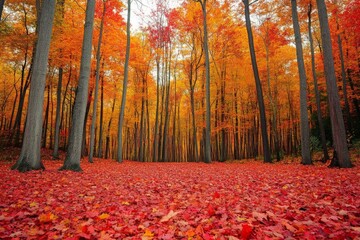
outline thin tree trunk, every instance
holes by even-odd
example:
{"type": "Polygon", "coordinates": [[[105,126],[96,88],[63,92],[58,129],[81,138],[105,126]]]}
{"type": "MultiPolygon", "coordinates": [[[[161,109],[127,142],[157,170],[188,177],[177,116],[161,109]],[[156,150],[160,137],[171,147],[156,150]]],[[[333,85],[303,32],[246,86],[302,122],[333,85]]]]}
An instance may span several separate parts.
{"type": "Polygon", "coordinates": [[[245,6],[245,11],[246,25],[248,36],[249,45],[253,70],[256,84],[256,90],[260,113],[260,118],[263,148],[264,160],[264,162],[270,163],[272,162],[269,149],[268,135],[267,131],[266,116],[265,108],[262,89],[261,83],[258,70],[255,51],[253,36],[251,26],[250,14],[249,5],[249,1],[247,0],[243,0],[243,2],[245,6]]]}
{"type": "MultiPolygon", "coordinates": [[[[54,146],[53,153],[52,155],[53,159],[59,159],[59,148],[60,136],[61,110],[61,99],[63,75],[63,66],[59,66],[59,74],[57,90],[56,114],[55,121],[55,127],[54,146]]],[[[60,12],[59,21],[60,21],[59,25],[62,26],[64,18],[64,8],[65,0],[59,0],[57,3],[58,8],[60,12]]],[[[62,51],[62,49],[60,49],[60,54],[62,51]]]]}
{"type": "Polygon", "coordinates": [[[298,68],[300,80],[300,122],[301,128],[300,126],[301,138],[301,146],[302,164],[307,165],[312,164],[312,161],[310,151],[310,133],[308,116],[307,101],[307,87],[305,67],[303,56],[302,42],[298,17],[297,10],[297,4],[296,0],[291,0],[292,10],[292,16],[294,32],[296,45],[296,49],[298,68]]]}
{"type": "Polygon", "coordinates": [[[207,0],[198,0],[201,5],[202,9],[203,19],[203,30],[204,32],[203,41],[205,56],[205,90],[206,106],[205,123],[206,121],[205,133],[204,138],[205,136],[205,143],[204,162],[206,163],[210,163],[212,162],[211,157],[211,116],[210,93],[210,64],[209,53],[208,42],[207,19],[207,15],[206,6],[207,0]]]}
{"type": "Polygon", "coordinates": [[[312,9],[312,5],[310,2],[309,6],[308,15],[308,31],[310,47],[311,55],[312,72],[314,84],[315,97],[317,110],[317,116],[320,132],[321,143],[324,155],[323,162],[325,162],[330,159],[328,153],[326,142],[326,138],[324,126],[322,117],[321,112],[320,93],[319,91],[317,78],[316,71],[315,60],[315,56],[313,42],[311,16],[312,9]]]}
{"type": "Polygon", "coordinates": [[[87,142],[87,122],[88,116],[90,109],[92,97],[93,91],[93,89],[91,89],[89,93],[88,99],[87,101],[85,115],[84,119],[83,132],[82,142],[81,149],[81,157],[84,157],[88,155],[87,142]]]}
{"type": "MultiPolygon", "coordinates": [[[[343,86],[342,86],[344,102],[345,104],[345,110],[344,108],[346,122],[347,124],[347,129],[350,134],[352,133],[352,122],[350,112],[350,107],[348,99],[347,86],[346,72],[345,67],[344,56],[343,52],[342,39],[340,33],[337,34],[337,42],[339,50],[339,54],[341,66],[341,70],[342,82],[343,86]]],[[[336,19],[338,33],[340,30],[339,27],[338,19],[336,19]]],[[[338,18],[337,15],[336,18],[338,18]]]]}
{"type": "Polygon", "coordinates": [[[103,123],[103,119],[104,101],[104,76],[102,76],[101,83],[101,96],[100,113],[100,124],[99,135],[98,148],[98,152],[97,156],[100,158],[104,157],[103,156],[103,123]]]}
{"type": "Polygon", "coordinates": [[[153,162],[157,162],[158,161],[156,152],[157,154],[158,138],[158,130],[159,112],[159,101],[160,101],[159,97],[160,89],[159,91],[160,79],[160,61],[158,56],[157,55],[156,64],[157,75],[156,94],[156,104],[155,123],[154,131],[153,148],[153,156],[152,160],[153,162]]]}
{"type": "Polygon", "coordinates": [[[113,103],[112,105],[110,118],[108,123],[107,132],[105,148],[105,159],[108,159],[110,155],[110,133],[111,125],[113,117],[113,114],[115,109],[116,97],[114,97],[113,103]]]}
{"type": "Polygon", "coordinates": [[[124,120],[124,116],[126,100],[127,89],[128,77],[128,71],[130,52],[130,24],[131,4],[131,0],[128,0],[127,3],[128,3],[127,20],[127,25],[126,32],[127,36],[126,49],[125,63],[124,70],[124,76],[122,94],[122,98],[120,112],[119,120],[118,133],[118,143],[117,158],[117,162],[122,162],[122,154],[123,150],[122,143],[123,140],[122,135],[122,131],[124,120]]]}
{"type": "Polygon", "coordinates": [[[45,113],[44,122],[42,130],[42,147],[45,148],[46,148],[47,136],[48,122],[49,116],[50,98],[50,83],[47,87],[47,101],[45,113]]]}
{"type": "Polygon", "coordinates": [[[97,117],[97,109],[98,93],[99,85],[100,71],[101,51],[102,38],[103,34],[104,21],[106,9],[106,1],[103,1],[103,11],[101,20],[99,37],[96,55],[96,76],[95,89],[95,93],[93,105],[92,121],[90,135],[90,149],[88,162],[93,163],[94,146],[95,142],[95,128],[97,117]]]}

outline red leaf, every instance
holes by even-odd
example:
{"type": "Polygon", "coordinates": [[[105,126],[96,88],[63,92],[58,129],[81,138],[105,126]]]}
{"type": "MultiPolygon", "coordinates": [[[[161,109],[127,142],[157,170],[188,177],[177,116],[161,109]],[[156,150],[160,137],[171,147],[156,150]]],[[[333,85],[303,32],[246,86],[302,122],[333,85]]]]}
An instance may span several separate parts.
{"type": "Polygon", "coordinates": [[[209,216],[211,216],[215,215],[215,211],[212,205],[209,204],[207,208],[207,212],[209,216]]]}
{"type": "Polygon", "coordinates": [[[213,197],[214,199],[219,198],[220,198],[220,194],[217,192],[216,191],[213,195],[213,197]]]}
{"type": "Polygon", "coordinates": [[[244,239],[249,239],[252,232],[253,228],[247,224],[243,224],[242,227],[241,234],[241,238],[244,239]]]}

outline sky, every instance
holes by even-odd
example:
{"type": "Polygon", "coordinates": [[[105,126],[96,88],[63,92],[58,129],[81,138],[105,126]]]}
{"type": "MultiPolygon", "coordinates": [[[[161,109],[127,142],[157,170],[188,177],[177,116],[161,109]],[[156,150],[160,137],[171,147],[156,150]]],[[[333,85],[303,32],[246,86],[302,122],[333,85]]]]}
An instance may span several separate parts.
{"type": "MultiPolygon", "coordinates": [[[[156,0],[133,0],[132,5],[131,19],[132,31],[139,31],[141,26],[146,26],[150,19],[149,17],[152,10],[155,9],[156,4],[156,0]]],[[[173,8],[178,7],[182,2],[182,0],[168,0],[169,4],[170,7],[173,8]]],[[[167,0],[162,0],[165,1],[167,0]]]]}

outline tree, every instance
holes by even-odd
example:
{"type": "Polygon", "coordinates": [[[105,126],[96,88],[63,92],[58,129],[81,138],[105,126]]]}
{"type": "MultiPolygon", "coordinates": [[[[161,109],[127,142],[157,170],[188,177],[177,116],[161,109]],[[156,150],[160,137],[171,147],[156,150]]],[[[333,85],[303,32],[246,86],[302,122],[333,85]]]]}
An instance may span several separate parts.
{"type": "Polygon", "coordinates": [[[352,167],[346,139],[345,127],[341,109],[336,80],[333,55],[332,50],[332,45],[329,27],[327,11],[326,5],[324,0],[316,0],[318,9],[323,51],[324,66],[327,89],[328,100],[330,113],[330,117],[332,130],[332,134],[334,147],[334,156],[331,165],[334,166],[339,166],[343,168],[348,168],[352,167]]]}
{"type": "Polygon", "coordinates": [[[315,56],[313,43],[312,28],[312,23],[311,16],[312,8],[312,4],[310,1],[309,5],[308,14],[308,31],[310,47],[311,55],[311,62],[312,72],[314,84],[315,98],[317,110],[317,116],[320,132],[320,138],[324,156],[323,158],[323,162],[325,162],[330,159],[328,153],[326,142],[326,138],[324,126],[322,117],[321,113],[320,94],[318,85],[317,74],[316,76],[315,56]]]}
{"type": "Polygon", "coordinates": [[[92,47],[93,26],[94,18],[95,4],[95,0],[88,0],[87,2],[86,13],[82,51],[79,82],[77,88],[76,97],[73,111],[68,148],[64,164],[59,170],[63,170],[82,171],[80,167],[81,150],[83,135],[83,131],[87,100],[88,96],[88,85],[90,74],[91,51],[92,47]]]}
{"type": "Polygon", "coordinates": [[[254,74],[256,85],[257,98],[259,106],[260,112],[261,131],[262,135],[262,139],[264,155],[264,162],[270,163],[272,162],[270,154],[268,139],[265,108],[262,89],[260,78],[258,70],[257,62],[256,58],[254,42],[253,37],[251,26],[250,13],[249,5],[250,7],[250,5],[248,0],[243,0],[243,3],[245,7],[246,28],[247,30],[249,47],[250,51],[252,66],[254,74]]]}
{"type": "Polygon", "coordinates": [[[40,153],[41,147],[42,119],[44,97],[44,93],[48,59],[55,9],[55,0],[44,0],[42,8],[42,13],[40,19],[40,24],[37,44],[33,67],[32,79],[31,83],[28,107],[27,116],[27,120],[22,147],[19,159],[12,167],[13,170],[17,169],[21,172],[44,169],[44,165],[41,161],[41,157],[40,153]]]}
{"type": "Polygon", "coordinates": [[[93,107],[92,120],[90,136],[90,142],[89,163],[93,163],[94,146],[95,142],[95,130],[97,111],[98,91],[99,87],[100,71],[101,51],[101,47],[103,34],[104,21],[106,10],[106,0],[104,0],[103,5],[103,11],[100,26],[100,30],[97,48],[96,57],[96,72],[95,89],[95,93],[93,107]]]}
{"type": "MultiPolygon", "coordinates": [[[[57,90],[56,114],[55,123],[55,128],[54,145],[53,154],[52,154],[54,159],[58,159],[59,158],[59,154],[58,150],[59,150],[60,127],[60,123],[61,119],[60,120],[61,106],[61,94],[62,90],[63,74],[63,68],[62,65],[59,69],[59,76],[57,90]]],[[[64,8],[65,0],[62,0],[57,2],[60,13],[59,25],[63,25],[64,15],[64,8]]],[[[62,51],[62,49],[60,49],[60,54],[62,51]]]]}
{"type": "Polygon", "coordinates": [[[120,112],[119,116],[118,137],[118,141],[117,160],[118,162],[122,162],[122,131],[124,120],[124,116],[126,100],[127,89],[128,79],[129,57],[130,57],[130,27],[130,22],[131,4],[131,0],[128,0],[127,22],[126,31],[127,34],[126,39],[127,39],[126,46],[126,52],[124,70],[124,76],[122,94],[122,98],[120,112]]]}
{"type": "Polygon", "coordinates": [[[302,42],[298,17],[297,10],[297,4],[296,0],[291,0],[292,12],[292,16],[294,32],[296,45],[296,49],[298,68],[300,80],[300,120],[301,146],[302,164],[307,165],[312,164],[310,153],[310,135],[308,115],[307,102],[307,87],[305,67],[303,56],[302,42]]]}
{"type": "Polygon", "coordinates": [[[204,161],[207,163],[211,163],[211,122],[210,124],[211,118],[210,96],[210,65],[209,54],[208,41],[207,20],[207,15],[206,6],[207,0],[197,0],[201,5],[203,17],[203,30],[204,32],[203,41],[205,57],[205,86],[206,108],[206,112],[205,119],[206,123],[205,134],[205,150],[204,154],[205,158],[204,161]]]}

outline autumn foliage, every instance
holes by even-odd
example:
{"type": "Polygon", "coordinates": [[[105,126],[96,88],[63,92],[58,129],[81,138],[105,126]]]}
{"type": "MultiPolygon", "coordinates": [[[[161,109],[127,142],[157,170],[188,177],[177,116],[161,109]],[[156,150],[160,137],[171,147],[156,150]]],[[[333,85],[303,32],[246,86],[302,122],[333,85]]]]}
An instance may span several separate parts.
{"type": "Polygon", "coordinates": [[[0,197],[0,238],[55,239],[243,239],[282,239],[286,238],[307,239],[355,239],[360,236],[360,218],[358,208],[360,203],[359,168],[345,170],[329,169],[324,166],[302,166],[291,164],[280,164],[266,165],[253,161],[246,163],[218,163],[214,164],[192,163],[139,163],[127,161],[120,165],[113,161],[99,160],[95,164],[81,163],[85,173],[57,172],[60,162],[46,160],[47,171],[22,174],[9,170],[9,164],[0,163],[0,172],[2,193],[0,197]]]}

